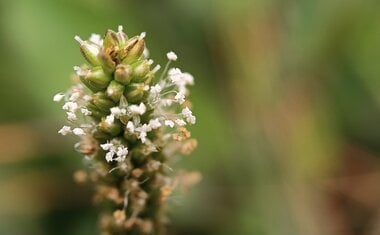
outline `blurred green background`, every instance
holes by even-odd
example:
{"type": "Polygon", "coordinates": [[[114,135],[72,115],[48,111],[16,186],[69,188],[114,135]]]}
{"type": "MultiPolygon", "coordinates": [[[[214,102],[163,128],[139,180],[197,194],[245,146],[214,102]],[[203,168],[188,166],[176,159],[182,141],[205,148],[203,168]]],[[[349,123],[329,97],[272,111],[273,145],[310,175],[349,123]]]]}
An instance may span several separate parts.
{"type": "Polygon", "coordinates": [[[193,136],[198,139],[199,147],[191,156],[186,156],[176,168],[202,171],[203,181],[186,195],[175,195],[172,199],[170,234],[193,235],[227,234],[258,235],[380,235],[380,2],[376,0],[359,1],[355,0],[287,1],[263,0],[106,0],[14,0],[0,1],[0,234],[15,235],[79,235],[96,234],[96,210],[92,207],[91,186],[75,185],[71,174],[82,167],[81,156],[73,150],[74,139],[63,138],[55,132],[64,124],[64,115],[59,105],[52,102],[52,95],[69,87],[72,66],[84,63],[73,35],[86,38],[93,32],[104,33],[107,28],[115,29],[121,23],[130,36],[147,31],[147,44],[155,63],[164,64],[166,52],[173,50],[180,56],[176,66],[195,75],[196,86],[192,87],[192,98],[198,123],[191,128],[193,136]]]}

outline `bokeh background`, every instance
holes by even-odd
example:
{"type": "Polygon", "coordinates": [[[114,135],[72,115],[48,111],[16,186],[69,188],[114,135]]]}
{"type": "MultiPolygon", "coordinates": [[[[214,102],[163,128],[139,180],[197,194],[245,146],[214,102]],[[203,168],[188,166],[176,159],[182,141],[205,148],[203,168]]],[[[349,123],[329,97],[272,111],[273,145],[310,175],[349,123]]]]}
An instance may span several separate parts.
{"type": "Polygon", "coordinates": [[[64,138],[55,132],[64,124],[64,115],[58,104],[52,102],[52,96],[70,86],[69,76],[73,65],[84,63],[73,36],[77,34],[86,39],[92,32],[104,33],[107,28],[115,29],[121,23],[131,36],[147,31],[147,44],[156,63],[165,64],[167,51],[174,50],[180,58],[176,65],[194,75],[196,83],[192,90],[192,98],[199,123],[191,128],[193,136],[198,139],[199,147],[191,156],[186,156],[176,167],[202,171],[203,181],[186,195],[177,195],[171,199],[173,204],[171,234],[192,235],[380,235],[380,2],[376,0],[277,1],[273,0],[74,0],[0,0],[0,234],[15,235],[81,235],[96,234],[96,210],[92,207],[91,186],[81,186],[73,182],[72,173],[82,167],[81,156],[73,150],[74,139],[64,138]]]}

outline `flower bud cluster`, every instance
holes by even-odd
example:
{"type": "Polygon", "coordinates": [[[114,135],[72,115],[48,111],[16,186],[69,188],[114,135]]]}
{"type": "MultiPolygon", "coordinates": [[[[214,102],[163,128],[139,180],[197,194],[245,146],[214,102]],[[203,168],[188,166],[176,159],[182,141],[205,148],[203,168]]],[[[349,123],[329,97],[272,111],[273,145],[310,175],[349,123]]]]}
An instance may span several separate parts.
{"type": "Polygon", "coordinates": [[[102,232],[106,234],[118,234],[127,231],[139,231],[135,234],[144,234],[157,233],[166,219],[164,215],[165,202],[179,182],[178,178],[171,176],[169,164],[176,154],[189,154],[196,146],[196,139],[190,139],[190,132],[186,129],[187,125],[195,124],[196,118],[190,109],[191,104],[186,98],[189,93],[187,87],[195,82],[191,74],[182,72],[179,68],[169,68],[171,63],[177,60],[177,56],[173,51],[167,54],[168,62],[158,79],[159,65],[153,66],[153,60],[149,59],[144,39],[145,33],[129,38],[124,32],[120,25],[117,32],[108,29],[103,38],[95,33],[87,40],[83,40],[78,36],[74,36],[80,45],[80,50],[87,63],[80,66],[74,66],[74,85],[66,92],[55,95],[53,101],[64,102],[62,108],[66,113],[68,123],[57,132],[63,135],[73,134],[81,139],[74,147],[84,155],[89,169],[86,177],[82,171],[80,179],[89,179],[96,183],[96,194],[94,198],[96,202],[110,205],[102,215],[100,223],[102,232]]]}

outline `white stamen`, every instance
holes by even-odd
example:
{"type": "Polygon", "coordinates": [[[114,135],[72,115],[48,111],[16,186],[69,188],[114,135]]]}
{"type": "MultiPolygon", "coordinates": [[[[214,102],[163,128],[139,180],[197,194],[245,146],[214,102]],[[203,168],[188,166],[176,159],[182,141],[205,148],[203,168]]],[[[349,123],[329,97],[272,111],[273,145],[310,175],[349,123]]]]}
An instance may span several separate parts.
{"type": "Polygon", "coordinates": [[[152,73],[156,73],[161,67],[159,64],[157,65],[152,69],[152,73]]]}
{"type": "Polygon", "coordinates": [[[124,26],[120,25],[118,27],[118,32],[122,32],[123,31],[123,27],[124,26]]]}
{"type": "Polygon", "coordinates": [[[75,40],[81,44],[85,43],[84,42],[77,34],[74,38],[75,40]]]}

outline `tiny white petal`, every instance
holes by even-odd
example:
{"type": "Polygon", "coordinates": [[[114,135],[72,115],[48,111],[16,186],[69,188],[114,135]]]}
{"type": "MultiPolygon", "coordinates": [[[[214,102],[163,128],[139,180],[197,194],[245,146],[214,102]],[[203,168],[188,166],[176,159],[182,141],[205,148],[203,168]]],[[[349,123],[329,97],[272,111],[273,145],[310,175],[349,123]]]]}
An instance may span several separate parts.
{"type": "Polygon", "coordinates": [[[106,144],[101,144],[100,147],[104,150],[106,151],[111,150],[111,149],[114,145],[111,143],[104,143],[106,144]]]}
{"type": "Polygon", "coordinates": [[[130,121],[129,120],[126,126],[127,130],[131,132],[132,133],[134,133],[135,129],[135,128],[134,124],[130,121]]]}
{"type": "Polygon", "coordinates": [[[67,126],[64,126],[57,132],[62,135],[68,135],[66,134],[71,133],[71,127],[67,126]]]}
{"type": "Polygon", "coordinates": [[[157,84],[155,85],[150,87],[150,89],[151,93],[155,94],[159,94],[161,92],[162,88],[159,84],[157,84]]]}
{"type": "Polygon", "coordinates": [[[122,158],[126,156],[128,153],[128,149],[129,148],[120,146],[119,148],[118,146],[117,153],[116,151],[117,156],[122,158]]]}
{"type": "Polygon", "coordinates": [[[112,115],[113,115],[117,118],[119,118],[121,116],[126,114],[126,109],[117,107],[112,107],[110,110],[112,115]]]}
{"type": "Polygon", "coordinates": [[[113,161],[113,158],[114,152],[112,151],[108,152],[107,151],[105,158],[107,162],[109,162],[113,161]]]}
{"type": "Polygon", "coordinates": [[[112,115],[108,115],[105,120],[106,123],[110,125],[112,125],[114,122],[114,115],[110,114],[112,115]]]}
{"type": "Polygon", "coordinates": [[[183,92],[178,92],[174,98],[176,102],[179,102],[177,103],[181,104],[185,102],[185,96],[183,92]]]}
{"type": "Polygon", "coordinates": [[[157,117],[156,119],[152,119],[149,121],[149,125],[152,129],[156,129],[162,126],[162,125],[157,117]]]}
{"type": "Polygon", "coordinates": [[[171,120],[165,120],[164,124],[167,126],[171,127],[172,129],[174,126],[174,122],[171,120]]]}
{"type": "Polygon", "coordinates": [[[129,110],[132,114],[136,115],[140,115],[144,114],[146,110],[146,105],[145,107],[144,103],[140,103],[140,105],[133,105],[129,106],[129,110]]]}
{"type": "Polygon", "coordinates": [[[75,112],[78,108],[78,104],[76,102],[68,101],[70,102],[66,102],[62,107],[62,109],[67,110],[70,112],[75,112]]]}
{"type": "Polygon", "coordinates": [[[185,126],[186,124],[186,122],[184,120],[180,119],[176,119],[175,122],[178,126],[185,126]]]}
{"type": "Polygon", "coordinates": [[[177,56],[174,52],[170,51],[172,52],[168,52],[167,54],[167,58],[172,61],[176,61],[178,57],[177,56]]]}
{"type": "Polygon", "coordinates": [[[86,108],[81,108],[81,113],[87,116],[91,115],[93,113],[90,111],[86,108]]]}
{"type": "Polygon", "coordinates": [[[187,122],[191,124],[195,124],[196,120],[196,117],[193,115],[192,114],[191,110],[187,107],[186,107],[182,110],[182,114],[185,118],[187,122]]]}
{"type": "Polygon", "coordinates": [[[67,119],[70,121],[76,121],[77,119],[77,117],[75,113],[71,112],[66,112],[67,114],[67,119]]]}
{"type": "Polygon", "coordinates": [[[74,128],[73,131],[74,134],[78,136],[83,135],[85,135],[85,133],[83,129],[81,128],[74,128]]]}
{"type": "Polygon", "coordinates": [[[143,143],[147,142],[146,141],[146,139],[147,133],[143,131],[141,131],[138,137],[141,141],[143,143]]]}
{"type": "Polygon", "coordinates": [[[54,102],[58,102],[62,100],[65,96],[65,95],[61,93],[57,93],[59,94],[54,95],[53,100],[54,102]]]}

